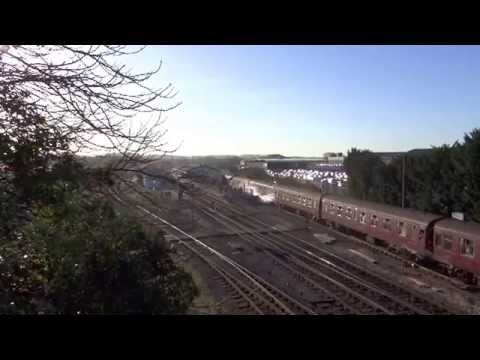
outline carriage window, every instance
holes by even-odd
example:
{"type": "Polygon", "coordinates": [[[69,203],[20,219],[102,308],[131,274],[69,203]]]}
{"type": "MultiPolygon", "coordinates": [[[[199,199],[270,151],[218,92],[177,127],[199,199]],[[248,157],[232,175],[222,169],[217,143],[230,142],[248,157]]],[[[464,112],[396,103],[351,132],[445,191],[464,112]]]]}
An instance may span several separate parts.
{"type": "Polygon", "coordinates": [[[444,234],[443,239],[443,248],[447,250],[448,250],[452,249],[453,241],[453,239],[451,235],[444,234]]]}
{"type": "Polygon", "coordinates": [[[372,227],[376,227],[378,224],[378,217],[374,214],[372,215],[371,216],[371,223],[372,227]]]}
{"type": "Polygon", "coordinates": [[[437,233],[435,236],[435,244],[437,247],[442,246],[442,237],[440,233],[437,233]]]}
{"type": "Polygon", "coordinates": [[[418,235],[418,240],[421,241],[424,239],[425,235],[425,231],[424,229],[420,229],[418,235]]]}
{"type": "Polygon", "coordinates": [[[365,224],[366,224],[366,216],[365,212],[361,212],[360,215],[360,223],[365,224]]]}
{"type": "Polygon", "coordinates": [[[473,240],[462,238],[461,239],[461,251],[462,255],[470,256],[473,257],[474,255],[475,250],[474,248],[474,244],[473,240]]]}
{"type": "Polygon", "coordinates": [[[405,223],[400,221],[399,223],[399,227],[398,232],[401,237],[407,237],[407,227],[405,223]]]}
{"type": "Polygon", "coordinates": [[[342,212],[343,208],[342,206],[338,206],[337,211],[337,216],[341,217],[342,216],[342,212]]]}
{"type": "Polygon", "coordinates": [[[386,218],[383,219],[383,223],[382,225],[385,230],[390,231],[391,231],[391,224],[390,219],[386,218]]]}
{"type": "Polygon", "coordinates": [[[347,208],[346,211],[346,218],[348,219],[352,219],[352,210],[351,208],[347,208]]]}
{"type": "Polygon", "coordinates": [[[330,213],[333,214],[335,213],[335,205],[332,203],[330,203],[330,213]]]}

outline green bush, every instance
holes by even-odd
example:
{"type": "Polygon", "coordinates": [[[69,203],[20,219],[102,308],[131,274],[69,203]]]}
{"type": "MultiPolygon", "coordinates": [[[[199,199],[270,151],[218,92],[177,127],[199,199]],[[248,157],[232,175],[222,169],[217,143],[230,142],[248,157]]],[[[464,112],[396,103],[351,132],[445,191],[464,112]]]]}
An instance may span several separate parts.
{"type": "Polygon", "coordinates": [[[16,240],[4,243],[0,248],[0,288],[0,313],[30,314],[177,314],[186,312],[198,292],[191,276],[175,266],[164,244],[162,233],[148,235],[139,224],[124,216],[116,215],[110,204],[99,196],[87,196],[83,193],[71,195],[61,204],[41,208],[32,223],[22,228],[16,240]]]}

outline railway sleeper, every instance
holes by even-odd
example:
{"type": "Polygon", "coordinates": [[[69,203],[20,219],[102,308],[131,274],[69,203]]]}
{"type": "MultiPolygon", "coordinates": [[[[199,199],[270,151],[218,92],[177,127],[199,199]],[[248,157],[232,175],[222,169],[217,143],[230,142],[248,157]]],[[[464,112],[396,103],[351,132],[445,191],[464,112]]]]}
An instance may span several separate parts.
{"type": "MultiPolygon", "coordinates": [[[[358,266],[349,264],[349,262],[342,259],[339,260],[343,268],[352,273],[357,273],[356,277],[360,276],[363,281],[369,283],[373,285],[380,291],[385,293],[384,296],[390,297],[394,296],[405,301],[405,300],[409,303],[415,303],[411,300],[414,298],[420,299],[424,304],[430,304],[431,301],[428,301],[409,291],[400,286],[392,284],[391,282],[386,281],[375,274],[372,274],[358,267],[358,266]]],[[[339,259],[336,257],[328,255],[322,255],[327,258],[329,261],[338,263],[339,259]]],[[[310,259],[308,259],[302,256],[308,263],[313,264],[315,267],[319,265],[310,259]]],[[[408,305],[402,305],[406,308],[408,308],[408,305]]]]}
{"type": "MultiPolygon", "coordinates": [[[[316,292],[320,292],[321,294],[325,294],[325,293],[333,298],[340,298],[344,297],[345,290],[340,297],[331,290],[327,290],[324,285],[316,281],[312,280],[305,275],[301,273],[297,270],[286,264],[279,261],[276,261],[277,264],[284,268],[288,271],[296,276],[304,282],[310,285],[312,289],[316,292]]],[[[355,308],[350,305],[345,301],[341,300],[335,300],[340,303],[343,308],[351,313],[356,313],[355,308]]],[[[324,278],[320,278],[323,283],[327,282],[324,278]]],[[[337,292],[338,294],[338,289],[337,292]]]]}

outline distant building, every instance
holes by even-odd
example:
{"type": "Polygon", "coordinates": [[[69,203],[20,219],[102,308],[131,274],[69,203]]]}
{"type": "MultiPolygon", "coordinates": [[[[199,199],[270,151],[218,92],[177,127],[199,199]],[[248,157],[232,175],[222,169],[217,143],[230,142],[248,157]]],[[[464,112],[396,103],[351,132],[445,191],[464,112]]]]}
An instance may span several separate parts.
{"type": "Polygon", "coordinates": [[[374,152],[373,154],[377,155],[386,165],[389,165],[392,161],[405,155],[407,153],[405,152],[374,152]]]}
{"type": "Polygon", "coordinates": [[[304,168],[313,168],[318,164],[327,161],[325,158],[290,158],[278,159],[276,158],[272,159],[268,158],[268,159],[242,160],[240,166],[242,168],[257,168],[273,170],[291,169],[304,168]]]}
{"type": "Polygon", "coordinates": [[[168,198],[172,198],[176,195],[178,190],[177,185],[166,179],[160,177],[156,177],[152,176],[142,175],[142,179],[143,187],[148,190],[158,192],[164,196],[168,198]]]}
{"type": "Polygon", "coordinates": [[[258,168],[266,170],[271,170],[278,171],[286,169],[315,169],[329,167],[339,167],[343,166],[344,157],[342,153],[326,153],[324,157],[314,158],[266,158],[247,160],[241,160],[240,165],[240,169],[251,168],[258,168]]]}
{"type": "Polygon", "coordinates": [[[341,153],[328,152],[326,153],[324,153],[324,158],[335,157],[343,157],[343,153],[339,152],[341,153]]]}
{"type": "Polygon", "coordinates": [[[432,151],[432,149],[414,149],[407,152],[374,152],[375,155],[379,156],[382,161],[387,165],[391,163],[394,160],[402,157],[403,156],[410,158],[430,155],[432,151]]]}
{"type": "Polygon", "coordinates": [[[344,160],[345,158],[342,153],[340,153],[333,156],[328,156],[327,159],[327,164],[331,166],[343,166],[344,160]]]}
{"type": "Polygon", "coordinates": [[[268,164],[266,161],[262,160],[258,160],[254,159],[256,160],[241,160],[240,163],[240,169],[251,168],[257,168],[266,169],[268,168],[268,164]]]}
{"type": "Polygon", "coordinates": [[[406,156],[409,157],[414,157],[427,156],[432,154],[433,150],[433,148],[429,148],[425,149],[414,149],[407,152],[406,156]]]}

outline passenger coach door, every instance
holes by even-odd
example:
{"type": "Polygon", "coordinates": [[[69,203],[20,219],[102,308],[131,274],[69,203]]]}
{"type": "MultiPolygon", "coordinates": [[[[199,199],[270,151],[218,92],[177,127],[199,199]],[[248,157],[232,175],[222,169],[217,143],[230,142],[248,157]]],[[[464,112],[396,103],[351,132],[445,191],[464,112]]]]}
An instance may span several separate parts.
{"type": "Polygon", "coordinates": [[[425,237],[425,246],[426,250],[431,252],[432,254],[434,251],[434,244],[433,227],[429,226],[428,228],[427,226],[425,237]]]}

